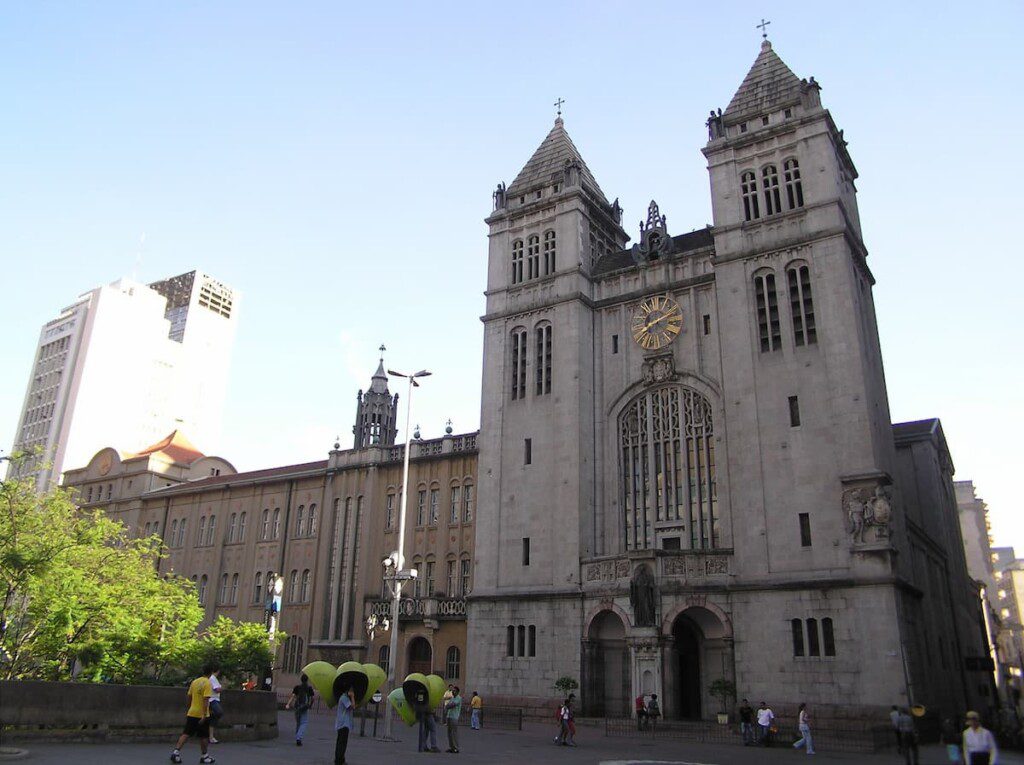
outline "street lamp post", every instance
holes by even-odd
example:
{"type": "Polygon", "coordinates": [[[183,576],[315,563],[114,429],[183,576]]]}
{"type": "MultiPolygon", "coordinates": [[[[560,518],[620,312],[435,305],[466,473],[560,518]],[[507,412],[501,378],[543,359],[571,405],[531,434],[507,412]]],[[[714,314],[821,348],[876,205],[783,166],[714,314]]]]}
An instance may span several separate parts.
{"type": "MultiPolygon", "coordinates": [[[[403,476],[398,524],[398,542],[397,549],[390,558],[394,571],[391,629],[388,663],[388,684],[391,689],[397,687],[398,640],[402,585],[404,581],[414,578],[418,574],[413,570],[407,572],[404,568],[404,546],[408,493],[409,473],[411,446],[411,403],[413,388],[419,386],[417,378],[429,376],[431,372],[422,370],[413,374],[405,374],[388,369],[388,375],[408,379],[407,411],[405,432],[406,440],[404,453],[403,476]]],[[[390,704],[386,704],[384,727],[387,737],[395,738],[393,709],[390,704]]]]}

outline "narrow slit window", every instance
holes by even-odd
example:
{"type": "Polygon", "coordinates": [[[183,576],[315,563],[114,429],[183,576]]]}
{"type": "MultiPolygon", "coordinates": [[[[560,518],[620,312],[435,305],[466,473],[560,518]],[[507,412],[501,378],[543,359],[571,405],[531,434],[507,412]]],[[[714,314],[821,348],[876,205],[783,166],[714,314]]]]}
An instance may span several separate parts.
{"type": "Polygon", "coordinates": [[[793,655],[796,657],[803,657],[805,652],[804,649],[803,628],[801,619],[791,619],[791,627],[793,647],[793,655]]]}
{"type": "Polygon", "coordinates": [[[795,346],[811,345],[816,343],[816,331],[812,293],[808,265],[789,266],[787,273],[795,346]]]}
{"type": "Polygon", "coordinates": [[[515,655],[515,626],[509,625],[506,630],[506,657],[512,657],[515,655]]]}
{"type": "Polygon", "coordinates": [[[550,324],[545,324],[536,328],[535,333],[535,353],[536,357],[535,374],[535,387],[536,395],[545,395],[551,393],[552,357],[552,328],[550,324]]]}
{"type": "Polygon", "coordinates": [[[817,619],[811,618],[806,620],[807,628],[808,650],[808,656],[820,656],[819,637],[817,619]]]}
{"type": "Polygon", "coordinates": [[[524,441],[524,464],[528,465],[532,464],[532,439],[526,438],[524,441]]]}
{"type": "MultiPolygon", "coordinates": [[[[823,647],[825,656],[836,656],[835,646],[835,642],[833,626],[833,620],[827,617],[822,620],[821,626],[822,626],[823,647]]],[[[942,657],[945,658],[944,652],[942,657]]]]}
{"type": "Polygon", "coordinates": [[[525,625],[519,625],[517,628],[517,656],[524,657],[526,652],[526,630],[525,625]]]}
{"type": "Polygon", "coordinates": [[[513,400],[525,398],[526,384],[527,333],[525,329],[517,329],[512,332],[511,343],[511,363],[512,379],[511,396],[513,400]]]}
{"type": "Polygon", "coordinates": [[[743,201],[745,220],[748,221],[756,220],[760,217],[756,176],[751,170],[742,174],[741,179],[742,199],[743,201]]]}
{"type": "Polygon", "coordinates": [[[781,201],[781,196],[778,173],[775,165],[766,165],[762,171],[762,182],[764,195],[765,209],[765,214],[769,216],[782,212],[781,201]]]}
{"type": "Polygon", "coordinates": [[[612,337],[612,354],[619,354],[619,336],[615,333],[612,337]]]}
{"type": "Polygon", "coordinates": [[[812,543],[811,538],[811,533],[809,517],[809,513],[799,513],[799,523],[801,543],[801,547],[811,547],[812,543]]]}
{"type": "Polygon", "coordinates": [[[530,657],[536,657],[536,626],[531,624],[528,628],[528,638],[527,655],[530,657]]]}
{"type": "Polygon", "coordinates": [[[801,423],[800,418],[800,413],[798,396],[788,396],[790,427],[799,427],[801,423]]]}
{"type": "Polygon", "coordinates": [[[522,566],[530,566],[530,538],[522,538],[522,566]]]}
{"type": "Polygon", "coordinates": [[[702,318],[703,320],[703,335],[709,335],[711,330],[711,318],[709,314],[704,314],[702,318]]]}

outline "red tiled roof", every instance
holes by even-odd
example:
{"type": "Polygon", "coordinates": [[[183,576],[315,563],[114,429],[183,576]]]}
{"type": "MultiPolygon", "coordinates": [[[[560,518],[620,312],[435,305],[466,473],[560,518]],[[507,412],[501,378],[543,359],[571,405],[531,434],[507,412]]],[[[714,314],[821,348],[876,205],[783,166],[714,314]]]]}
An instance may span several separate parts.
{"type": "Polygon", "coordinates": [[[180,431],[176,430],[160,441],[127,458],[132,458],[158,454],[162,454],[176,462],[191,464],[204,456],[180,431]]]}

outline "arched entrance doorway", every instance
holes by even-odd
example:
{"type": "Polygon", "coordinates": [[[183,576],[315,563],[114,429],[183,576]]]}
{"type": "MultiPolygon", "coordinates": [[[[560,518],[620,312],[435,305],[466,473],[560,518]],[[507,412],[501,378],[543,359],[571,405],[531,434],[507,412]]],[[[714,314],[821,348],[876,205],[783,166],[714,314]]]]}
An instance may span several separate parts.
{"type": "Polygon", "coordinates": [[[408,651],[408,670],[410,674],[416,672],[427,674],[431,674],[433,670],[432,663],[432,650],[429,642],[424,637],[418,636],[410,640],[408,651]]]}
{"type": "Polygon", "coordinates": [[[666,693],[669,704],[667,711],[670,716],[679,719],[703,719],[717,711],[711,707],[712,701],[707,691],[708,686],[717,678],[732,678],[732,665],[726,627],[715,613],[703,607],[690,607],[679,614],[672,623],[671,633],[673,640],[666,675],[666,693]]]}
{"type": "Polygon", "coordinates": [[[621,717],[630,715],[629,700],[629,653],[625,638],[625,627],[620,617],[612,611],[602,611],[592,620],[583,648],[583,692],[586,714],[593,716],[621,717]]]}

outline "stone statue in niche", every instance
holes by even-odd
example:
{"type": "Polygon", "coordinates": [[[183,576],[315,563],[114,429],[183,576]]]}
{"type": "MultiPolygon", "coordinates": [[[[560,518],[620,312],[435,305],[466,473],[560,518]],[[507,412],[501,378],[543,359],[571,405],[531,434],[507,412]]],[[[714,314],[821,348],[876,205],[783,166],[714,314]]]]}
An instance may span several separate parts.
{"type": "Polygon", "coordinates": [[[848,530],[854,543],[866,543],[865,537],[870,527],[875,529],[875,542],[887,539],[890,535],[890,524],[892,517],[892,505],[888,490],[879,483],[869,495],[866,489],[848,489],[843,496],[843,505],[848,521],[848,530]]]}
{"type": "Polygon", "coordinates": [[[650,570],[646,565],[638,567],[630,584],[630,603],[633,610],[635,626],[655,626],[656,621],[655,610],[656,588],[654,577],[650,570]]]}

